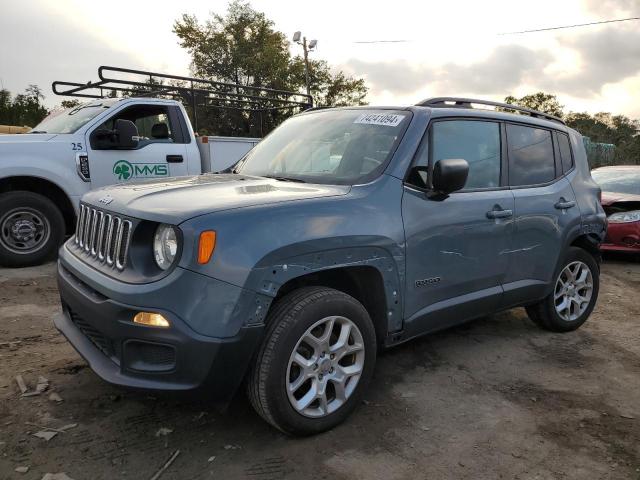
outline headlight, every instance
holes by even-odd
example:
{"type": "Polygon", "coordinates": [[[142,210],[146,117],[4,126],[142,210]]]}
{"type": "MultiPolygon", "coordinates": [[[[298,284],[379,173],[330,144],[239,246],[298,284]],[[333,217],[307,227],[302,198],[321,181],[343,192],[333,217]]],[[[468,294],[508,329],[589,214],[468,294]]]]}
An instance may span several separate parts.
{"type": "Polygon", "coordinates": [[[632,211],[616,213],[612,214],[608,218],[609,223],[627,223],[640,221],[640,210],[635,210],[637,211],[632,211]]]}
{"type": "Polygon", "coordinates": [[[178,248],[178,240],[175,228],[173,226],[165,224],[160,224],[156,230],[154,238],[154,257],[157,265],[163,270],[168,269],[174,262],[178,248]]]}

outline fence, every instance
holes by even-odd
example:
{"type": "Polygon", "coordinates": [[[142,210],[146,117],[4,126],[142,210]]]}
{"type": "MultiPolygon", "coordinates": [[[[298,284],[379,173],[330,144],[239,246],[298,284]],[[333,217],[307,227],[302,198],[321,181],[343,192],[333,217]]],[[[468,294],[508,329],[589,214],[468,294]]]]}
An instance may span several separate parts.
{"type": "Polygon", "coordinates": [[[615,160],[615,144],[592,142],[589,137],[583,137],[583,140],[586,151],[589,164],[591,168],[596,168],[602,166],[613,165],[615,160]]]}

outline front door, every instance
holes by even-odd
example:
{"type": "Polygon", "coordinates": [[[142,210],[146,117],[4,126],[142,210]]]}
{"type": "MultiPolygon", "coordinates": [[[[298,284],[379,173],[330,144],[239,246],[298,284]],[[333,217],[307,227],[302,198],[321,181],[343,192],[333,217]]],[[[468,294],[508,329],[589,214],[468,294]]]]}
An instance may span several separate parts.
{"type": "Polygon", "coordinates": [[[175,116],[171,106],[160,104],[137,104],[132,106],[126,106],[104,122],[88,130],[86,140],[92,188],[118,183],[154,178],[188,175],[186,150],[179,126],[173,120],[175,116]],[[136,149],[93,149],[90,140],[91,133],[97,129],[113,129],[116,119],[125,119],[136,123],[140,139],[136,149]]]}
{"type": "Polygon", "coordinates": [[[444,158],[464,158],[470,165],[469,175],[464,189],[443,199],[429,197],[429,179],[418,176],[410,180],[405,187],[402,209],[406,238],[406,262],[405,333],[410,336],[442,328],[493,311],[501,302],[502,289],[501,285],[508,268],[513,228],[514,196],[505,184],[507,176],[503,174],[503,134],[500,122],[473,120],[439,120],[431,123],[428,136],[419,150],[415,165],[432,165],[444,158]]]}

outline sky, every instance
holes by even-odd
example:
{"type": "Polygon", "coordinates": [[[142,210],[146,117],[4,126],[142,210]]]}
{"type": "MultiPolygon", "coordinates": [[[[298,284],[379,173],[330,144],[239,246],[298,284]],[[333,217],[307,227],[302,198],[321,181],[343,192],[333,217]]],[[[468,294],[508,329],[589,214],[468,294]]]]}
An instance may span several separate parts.
{"type": "MultiPolygon", "coordinates": [[[[365,79],[369,89],[367,100],[372,104],[411,104],[432,96],[468,96],[502,101],[506,95],[520,96],[539,91],[557,94],[566,111],[610,111],[640,119],[640,20],[517,35],[500,35],[509,32],[640,16],[640,0],[478,0],[364,1],[328,0],[309,2],[254,0],[250,3],[274,21],[276,28],[291,37],[296,30],[319,43],[312,57],[326,60],[335,68],[365,79]],[[404,40],[396,43],[358,43],[377,40],[404,40]]],[[[220,0],[183,0],[179,1],[121,0],[100,1],[90,0],[0,0],[0,86],[18,93],[31,83],[42,87],[49,107],[64,99],[53,95],[50,84],[55,80],[82,82],[97,79],[97,66],[112,65],[182,75],[189,75],[189,56],[179,45],[171,25],[184,13],[194,14],[204,21],[211,12],[225,13],[227,2],[220,0]]],[[[301,46],[292,43],[291,52],[300,54],[301,46]]]]}

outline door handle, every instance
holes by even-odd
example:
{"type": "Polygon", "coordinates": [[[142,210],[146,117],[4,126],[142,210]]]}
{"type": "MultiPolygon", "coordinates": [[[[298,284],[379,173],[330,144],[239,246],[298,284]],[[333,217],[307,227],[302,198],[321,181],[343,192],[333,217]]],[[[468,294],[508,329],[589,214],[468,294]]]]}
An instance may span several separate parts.
{"type": "Polygon", "coordinates": [[[567,201],[563,198],[562,198],[554,205],[556,209],[560,209],[563,210],[571,208],[575,206],[577,202],[573,201],[567,201]]]}
{"type": "Polygon", "coordinates": [[[183,156],[181,155],[167,155],[166,157],[166,161],[169,163],[182,163],[183,161],[183,156]]]}
{"type": "Polygon", "coordinates": [[[513,211],[508,209],[502,209],[500,210],[492,210],[487,212],[486,214],[487,218],[491,219],[495,219],[506,218],[513,216],[513,211]]]}

